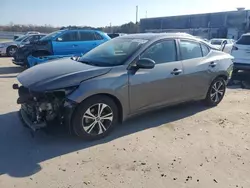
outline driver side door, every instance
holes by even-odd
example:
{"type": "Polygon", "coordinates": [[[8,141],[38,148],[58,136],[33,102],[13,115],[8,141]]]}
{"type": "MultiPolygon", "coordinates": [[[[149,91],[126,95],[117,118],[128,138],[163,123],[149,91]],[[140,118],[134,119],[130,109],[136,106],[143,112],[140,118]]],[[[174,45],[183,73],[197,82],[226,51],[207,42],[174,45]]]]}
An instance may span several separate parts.
{"type": "Polygon", "coordinates": [[[183,95],[182,87],[182,83],[186,81],[183,80],[183,68],[182,63],[178,58],[176,41],[171,39],[172,40],[165,40],[157,42],[152,45],[145,50],[140,56],[140,58],[147,58],[151,59],[155,61],[155,67],[152,69],[140,69],[135,72],[129,71],[129,87],[130,105],[130,109],[132,114],[136,112],[146,110],[152,108],[166,105],[182,101],[183,95]]]}
{"type": "Polygon", "coordinates": [[[53,49],[54,55],[77,55],[79,50],[78,49],[79,47],[77,43],[78,39],[78,32],[76,31],[67,31],[60,36],[54,41],[52,42],[53,46],[53,49]]]}

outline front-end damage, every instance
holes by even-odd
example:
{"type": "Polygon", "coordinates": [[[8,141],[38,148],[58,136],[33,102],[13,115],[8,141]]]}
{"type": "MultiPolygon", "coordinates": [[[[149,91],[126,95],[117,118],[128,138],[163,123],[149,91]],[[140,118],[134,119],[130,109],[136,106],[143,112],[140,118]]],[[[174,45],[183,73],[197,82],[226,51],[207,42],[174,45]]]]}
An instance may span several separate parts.
{"type": "Polygon", "coordinates": [[[34,131],[58,124],[65,125],[70,129],[70,122],[73,111],[76,105],[76,103],[67,99],[67,95],[75,89],[74,87],[53,91],[39,92],[35,92],[28,89],[23,86],[19,86],[14,83],[13,88],[18,90],[19,97],[16,103],[21,104],[20,115],[22,120],[25,125],[30,128],[34,131]]]}

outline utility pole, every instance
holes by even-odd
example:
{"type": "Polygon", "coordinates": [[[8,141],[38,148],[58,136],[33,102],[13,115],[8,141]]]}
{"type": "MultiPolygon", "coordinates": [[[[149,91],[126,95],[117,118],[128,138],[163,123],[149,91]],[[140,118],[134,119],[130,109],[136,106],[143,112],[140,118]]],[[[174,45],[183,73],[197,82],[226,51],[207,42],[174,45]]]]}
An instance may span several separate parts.
{"type": "Polygon", "coordinates": [[[112,23],[110,21],[110,33],[112,33],[112,23]]]}
{"type": "Polygon", "coordinates": [[[147,18],[147,10],[146,13],[145,18],[147,18]]]}
{"type": "Polygon", "coordinates": [[[138,22],[138,4],[136,7],[136,25],[138,22]]]}

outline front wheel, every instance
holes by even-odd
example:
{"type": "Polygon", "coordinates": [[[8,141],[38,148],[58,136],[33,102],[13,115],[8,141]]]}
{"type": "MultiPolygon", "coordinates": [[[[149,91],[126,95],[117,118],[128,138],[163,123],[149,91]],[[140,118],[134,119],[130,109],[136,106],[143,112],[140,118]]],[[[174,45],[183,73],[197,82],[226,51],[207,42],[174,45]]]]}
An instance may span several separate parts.
{"type": "Polygon", "coordinates": [[[7,55],[7,56],[12,57],[13,57],[17,50],[17,47],[15,46],[9,46],[6,51],[7,55]]]}
{"type": "Polygon", "coordinates": [[[222,100],[225,94],[226,88],[226,82],[223,78],[219,77],[214,80],[210,86],[206,97],[205,102],[208,106],[217,106],[222,100]]]}
{"type": "Polygon", "coordinates": [[[118,121],[118,110],[116,105],[114,101],[110,98],[106,96],[97,96],[89,98],[85,101],[82,102],[78,108],[77,108],[72,120],[74,133],[78,136],[86,140],[96,140],[104,137],[108,135],[112,130],[117,123],[118,121]]]}

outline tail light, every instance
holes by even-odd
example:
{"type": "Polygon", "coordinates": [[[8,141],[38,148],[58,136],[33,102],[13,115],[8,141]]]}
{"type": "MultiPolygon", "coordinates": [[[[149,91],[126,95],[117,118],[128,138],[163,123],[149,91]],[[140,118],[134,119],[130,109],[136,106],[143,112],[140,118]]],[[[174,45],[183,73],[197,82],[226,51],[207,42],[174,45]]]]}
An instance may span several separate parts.
{"type": "Polygon", "coordinates": [[[238,50],[238,47],[234,46],[233,46],[232,50],[238,50]]]}

